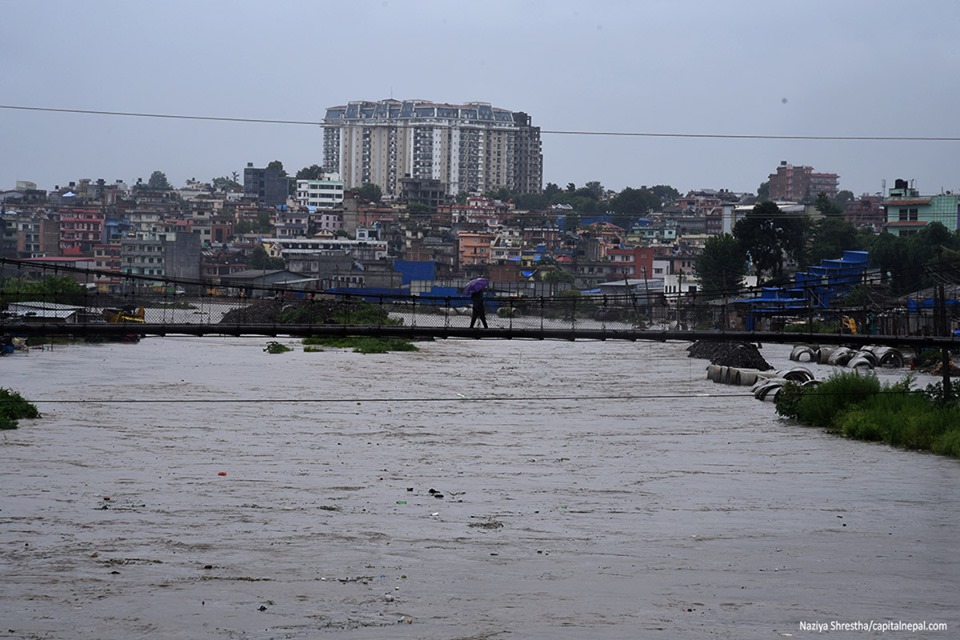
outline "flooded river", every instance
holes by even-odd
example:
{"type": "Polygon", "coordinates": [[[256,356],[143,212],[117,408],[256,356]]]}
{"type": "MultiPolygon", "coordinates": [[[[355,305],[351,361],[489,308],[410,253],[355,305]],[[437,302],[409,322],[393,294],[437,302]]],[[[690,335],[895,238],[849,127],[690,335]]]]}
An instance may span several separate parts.
{"type": "MultiPolygon", "coordinates": [[[[421,352],[363,356],[344,351],[264,353],[265,338],[165,338],[125,344],[63,346],[0,359],[0,384],[37,403],[44,417],[0,434],[0,637],[49,639],[366,638],[454,639],[879,637],[952,639],[960,628],[960,462],[848,440],[781,422],[772,404],[758,402],[746,389],[707,382],[706,361],[686,358],[685,344],[449,340],[421,344],[421,352]],[[843,631],[834,625],[872,622],[947,623],[947,631],[843,631]],[[809,629],[813,623],[828,625],[823,635],[809,629]]],[[[767,345],[762,354],[777,368],[787,367],[789,346],[767,345]]]]}

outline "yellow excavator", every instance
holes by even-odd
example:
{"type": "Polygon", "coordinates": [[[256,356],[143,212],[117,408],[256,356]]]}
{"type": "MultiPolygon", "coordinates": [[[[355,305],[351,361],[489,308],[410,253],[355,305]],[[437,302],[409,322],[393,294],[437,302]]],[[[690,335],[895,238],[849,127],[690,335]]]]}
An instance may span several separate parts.
{"type": "Polygon", "coordinates": [[[144,323],[145,311],[143,306],[135,310],[131,307],[119,308],[107,308],[102,311],[103,315],[108,323],[144,323]]]}
{"type": "Polygon", "coordinates": [[[857,324],[855,320],[849,316],[842,316],[841,321],[842,333],[857,334],[858,332],[857,328],[857,324]]]}

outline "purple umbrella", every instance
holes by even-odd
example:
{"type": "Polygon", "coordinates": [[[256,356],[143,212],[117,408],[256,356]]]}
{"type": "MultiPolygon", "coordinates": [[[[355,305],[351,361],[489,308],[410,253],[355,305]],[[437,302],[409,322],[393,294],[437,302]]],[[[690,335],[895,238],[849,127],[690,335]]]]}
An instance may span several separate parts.
{"type": "Polygon", "coordinates": [[[489,279],[480,277],[472,280],[467,283],[462,292],[469,295],[480,291],[486,288],[489,284],[489,279]]]}

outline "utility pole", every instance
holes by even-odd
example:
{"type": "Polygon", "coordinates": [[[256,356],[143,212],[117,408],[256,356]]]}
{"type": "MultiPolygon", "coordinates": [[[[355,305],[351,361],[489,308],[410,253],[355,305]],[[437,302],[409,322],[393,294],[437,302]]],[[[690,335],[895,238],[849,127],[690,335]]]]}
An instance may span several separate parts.
{"type": "MultiPolygon", "coordinates": [[[[941,346],[941,353],[942,381],[943,391],[942,398],[945,405],[951,404],[953,400],[952,386],[950,366],[951,364],[949,350],[947,346],[941,346]]],[[[950,329],[947,319],[945,293],[945,288],[942,282],[938,286],[938,295],[939,299],[937,312],[939,321],[940,335],[949,337],[950,329]]]]}

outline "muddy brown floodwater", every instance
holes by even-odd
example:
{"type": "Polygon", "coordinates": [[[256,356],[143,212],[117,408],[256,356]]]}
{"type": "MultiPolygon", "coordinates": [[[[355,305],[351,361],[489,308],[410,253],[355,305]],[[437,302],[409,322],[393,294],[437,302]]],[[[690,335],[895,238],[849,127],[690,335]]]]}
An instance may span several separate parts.
{"type": "MultiPolygon", "coordinates": [[[[787,423],[745,389],[708,382],[705,361],[686,358],[685,344],[449,340],[421,344],[421,352],[363,355],[343,351],[264,353],[265,338],[165,338],[125,344],[63,346],[0,359],[0,384],[37,403],[44,416],[0,435],[0,637],[57,639],[492,638],[724,638],[829,637],[952,638],[960,628],[960,464],[955,460],[843,439],[787,423]],[[948,624],[947,631],[812,632],[806,625],[869,621],[948,624]]],[[[762,354],[779,369],[788,366],[789,346],[767,345],[762,354]]]]}

